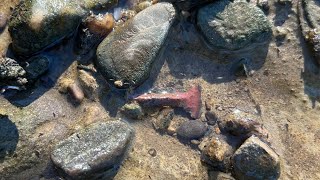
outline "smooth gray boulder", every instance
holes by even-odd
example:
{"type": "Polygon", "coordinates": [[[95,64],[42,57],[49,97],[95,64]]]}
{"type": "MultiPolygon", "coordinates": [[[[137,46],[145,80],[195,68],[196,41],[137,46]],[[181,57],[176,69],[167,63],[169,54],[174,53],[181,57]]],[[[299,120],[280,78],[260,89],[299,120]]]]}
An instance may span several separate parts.
{"type": "Polygon", "coordinates": [[[205,40],[212,46],[216,48],[220,48],[230,50],[237,50],[249,45],[253,43],[261,43],[269,40],[272,36],[272,30],[271,25],[263,11],[254,5],[243,1],[237,1],[233,2],[226,0],[220,0],[222,1],[217,1],[200,9],[197,16],[197,23],[203,35],[205,40]]]}
{"type": "Polygon", "coordinates": [[[257,137],[253,135],[244,142],[238,149],[234,154],[232,159],[233,163],[235,177],[240,180],[273,180],[277,179],[280,175],[280,161],[278,156],[275,151],[268,146],[268,145],[263,142],[257,137]]]}
{"type": "Polygon", "coordinates": [[[71,179],[105,179],[112,178],[117,172],[121,163],[130,149],[132,140],[134,135],[134,130],[127,123],[120,121],[109,121],[107,122],[100,122],[92,125],[87,128],[75,133],[65,140],[59,143],[54,149],[51,155],[51,158],[58,171],[64,178],[71,179]]]}
{"type": "Polygon", "coordinates": [[[169,29],[173,23],[176,13],[176,12],[172,4],[168,3],[158,3],[145,9],[137,14],[133,19],[126,22],[123,27],[119,27],[114,31],[108,35],[98,47],[97,52],[96,64],[101,73],[107,80],[117,84],[117,88],[122,88],[135,87],[141,85],[149,76],[152,65],[160,49],[164,43],[168,33],[169,29]]]}

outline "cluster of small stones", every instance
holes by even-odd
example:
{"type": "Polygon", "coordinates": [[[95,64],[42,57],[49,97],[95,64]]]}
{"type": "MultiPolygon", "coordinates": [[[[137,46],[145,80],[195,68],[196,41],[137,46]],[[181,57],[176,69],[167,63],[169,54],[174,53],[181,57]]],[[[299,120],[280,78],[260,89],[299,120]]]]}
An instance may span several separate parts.
{"type": "MultiPolygon", "coordinates": [[[[197,24],[205,42],[214,48],[229,50],[239,50],[256,43],[264,43],[269,41],[271,37],[271,26],[263,11],[251,3],[243,1],[230,1],[226,0],[214,1],[207,0],[201,1],[177,1],[163,2],[147,1],[139,4],[136,8],[137,15],[125,22],[112,31],[117,25],[117,18],[109,14],[87,16],[88,10],[109,7],[118,2],[114,1],[85,1],[84,7],[76,1],[52,1],[29,0],[21,3],[15,10],[9,22],[9,31],[13,40],[13,49],[17,55],[32,56],[51,46],[74,32],[84,18],[85,36],[94,36],[93,42],[89,42],[89,49],[98,45],[95,65],[105,79],[118,88],[128,88],[140,86],[148,78],[154,62],[165,41],[171,27],[177,19],[178,10],[193,11],[201,5],[197,15],[197,24]]],[[[170,108],[163,108],[152,122],[154,128],[158,131],[175,136],[183,141],[198,146],[202,153],[202,160],[210,167],[217,171],[230,172],[238,179],[275,179],[279,177],[280,168],[278,156],[266,141],[267,134],[261,125],[254,120],[242,116],[232,115],[223,119],[216,117],[213,112],[206,112],[206,123],[198,119],[194,120],[183,120],[179,122],[174,121],[174,111],[170,108]],[[227,141],[227,137],[235,137],[236,141],[231,143],[227,141]]],[[[51,154],[51,159],[59,174],[64,178],[79,179],[107,179],[113,177],[130,150],[131,144],[134,137],[134,131],[130,125],[124,122],[115,120],[96,123],[75,133],[56,145],[51,154]]],[[[99,86],[95,79],[88,71],[95,71],[92,67],[81,67],[87,69],[78,71],[78,79],[62,82],[61,91],[68,92],[77,103],[81,103],[85,97],[92,98],[92,94],[97,94],[99,86]]],[[[48,70],[50,61],[47,57],[37,56],[30,59],[26,72],[15,60],[0,59],[0,72],[14,72],[12,79],[18,79],[26,76],[33,80],[37,79],[48,70]],[[8,61],[13,63],[7,65],[8,61]]],[[[142,119],[147,115],[137,103],[124,105],[122,111],[127,118],[142,119]]],[[[11,74],[2,73],[1,79],[11,78],[11,74]]],[[[91,39],[82,38],[86,41],[91,41],[91,39]]],[[[261,3],[261,7],[267,6],[261,3]]]]}
{"type": "MultiPolygon", "coordinates": [[[[176,118],[173,109],[166,107],[161,109],[157,115],[149,110],[141,107],[137,103],[133,102],[123,106],[122,110],[125,117],[131,119],[149,119],[149,114],[153,114],[152,123],[155,130],[162,134],[168,134],[178,138],[182,143],[186,143],[198,148],[202,152],[201,159],[208,166],[210,170],[219,171],[222,173],[231,173],[237,179],[277,179],[280,175],[280,161],[278,155],[270,146],[268,139],[268,133],[261,123],[255,120],[255,116],[238,110],[223,117],[218,117],[209,107],[205,114],[205,120],[190,120],[183,118],[176,118]]],[[[162,94],[163,97],[169,97],[165,94],[162,94]]],[[[159,99],[151,99],[156,102],[159,99]]]]}

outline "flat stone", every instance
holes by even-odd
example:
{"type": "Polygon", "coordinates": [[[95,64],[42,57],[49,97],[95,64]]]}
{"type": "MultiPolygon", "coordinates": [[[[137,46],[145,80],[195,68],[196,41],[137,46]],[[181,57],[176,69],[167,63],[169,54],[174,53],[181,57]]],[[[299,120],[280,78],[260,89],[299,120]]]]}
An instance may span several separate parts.
{"type": "Polygon", "coordinates": [[[202,137],[203,137],[207,130],[207,128],[203,122],[196,120],[190,120],[181,124],[177,131],[178,136],[184,139],[198,139],[202,137]]]}
{"type": "Polygon", "coordinates": [[[56,145],[51,155],[52,161],[62,176],[66,178],[77,179],[107,179],[113,177],[116,173],[121,163],[125,157],[131,146],[131,142],[133,138],[134,131],[127,123],[119,121],[109,121],[107,122],[100,122],[92,125],[87,128],[75,133],[65,140],[56,145]]]}
{"type": "Polygon", "coordinates": [[[206,41],[213,47],[231,50],[235,50],[243,48],[254,43],[260,43],[268,41],[272,36],[272,30],[271,25],[263,11],[254,5],[243,1],[237,1],[233,2],[226,0],[221,0],[208,5],[200,9],[197,16],[198,21],[198,25],[206,41]]]}
{"type": "Polygon", "coordinates": [[[235,177],[240,180],[254,180],[277,179],[280,175],[280,161],[278,156],[274,150],[269,147],[266,143],[262,142],[257,136],[252,136],[246,140],[238,149],[234,154],[232,159],[233,163],[235,177]]]}
{"type": "Polygon", "coordinates": [[[158,3],[147,8],[140,12],[131,20],[126,22],[123,27],[119,27],[114,31],[108,35],[98,47],[97,52],[96,65],[104,77],[113,84],[116,82],[121,85],[119,88],[135,87],[140,85],[148,78],[154,61],[167,36],[169,29],[172,24],[176,14],[175,9],[171,3],[158,3]]]}

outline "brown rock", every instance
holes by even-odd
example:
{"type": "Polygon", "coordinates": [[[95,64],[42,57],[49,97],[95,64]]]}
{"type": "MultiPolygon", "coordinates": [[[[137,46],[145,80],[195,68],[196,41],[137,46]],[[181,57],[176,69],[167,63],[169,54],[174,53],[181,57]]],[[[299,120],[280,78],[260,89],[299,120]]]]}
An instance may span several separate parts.
{"type": "Polygon", "coordinates": [[[89,73],[83,70],[79,70],[78,72],[79,76],[78,78],[81,86],[83,89],[85,96],[90,99],[95,99],[96,95],[98,94],[98,90],[99,86],[95,78],[89,73]]]}
{"type": "Polygon", "coordinates": [[[98,14],[100,15],[92,15],[87,18],[85,22],[86,25],[91,33],[103,36],[107,36],[113,29],[115,25],[115,22],[112,14],[108,14],[102,15],[98,14]]]}
{"type": "Polygon", "coordinates": [[[231,135],[243,137],[246,139],[247,138],[254,134],[264,139],[268,139],[268,134],[267,132],[260,123],[256,121],[252,115],[242,112],[238,111],[229,114],[224,118],[223,119],[218,121],[218,125],[221,131],[223,132],[230,133],[231,135]]]}

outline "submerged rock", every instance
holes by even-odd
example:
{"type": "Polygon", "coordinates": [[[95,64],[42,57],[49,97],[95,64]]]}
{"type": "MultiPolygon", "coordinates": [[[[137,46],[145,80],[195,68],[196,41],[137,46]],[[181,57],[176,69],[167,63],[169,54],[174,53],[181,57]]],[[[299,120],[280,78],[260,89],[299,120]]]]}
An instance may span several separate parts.
{"type": "Polygon", "coordinates": [[[128,151],[135,131],[126,123],[119,121],[110,121],[108,122],[102,122],[94,124],[74,134],[56,146],[51,155],[51,159],[61,175],[66,178],[77,179],[110,179],[115,175],[121,163],[128,151]]]}
{"type": "Polygon", "coordinates": [[[123,27],[119,27],[114,31],[108,35],[98,47],[96,65],[104,77],[109,81],[114,82],[119,81],[123,84],[122,88],[127,88],[131,86],[135,87],[141,85],[149,76],[152,65],[158,53],[164,42],[175,17],[175,10],[171,3],[159,3],[140,12],[131,20],[126,22],[123,27]]]}
{"type": "Polygon", "coordinates": [[[254,180],[277,179],[280,174],[280,163],[278,155],[266,144],[259,139],[257,136],[252,136],[244,142],[235,153],[233,156],[233,160],[234,174],[237,179],[242,180],[254,180]]]}
{"type": "Polygon", "coordinates": [[[37,78],[46,72],[49,68],[49,64],[50,62],[48,58],[44,56],[35,56],[37,57],[32,57],[32,58],[28,60],[29,65],[25,68],[25,69],[27,73],[28,80],[37,80],[37,78]]]}
{"type": "Polygon", "coordinates": [[[202,137],[203,137],[207,130],[207,128],[203,122],[201,121],[195,120],[191,120],[183,123],[181,125],[178,129],[177,132],[178,136],[184,139],[198,139],[202,137]]]}
{"type": "Polygon", "coordinates": [[[69,0],[28,0],[26,1],[22,1],[15,9],[9,22],[9,31],[12,38],[12,47],[17,54],[26,55],[31,55],[40,51],[50,46],[74,32],[78,26],[82,18],[85,14],[85,11],[80,6],[79,1],[69,0]]]}
{"type": "Polygon", "coordinates": [[[231,50],[235,50],[240,49],[253,43],[259,43],[267,41],[271,38],[272,34],[272,30],[271,25],[267,18],[261,9],[249,3],[242,1],[231,2],[227,0],[222,0],[213,3],[204,7],[199,10],[197,18],[198,20],[198,25],[206,40],[209,44],[216,48],[221,48],[231,50]]]}
{"type": "Polygon", "coordinates": [[[301,26],[306,40],[307,41],[312,52],[317,62],[320,64],[320,14],[319,16],[320,5],[317,0],[303,0],[302,2],[302,6],[299,6],[301,26]]]}
{"type": "Polygon", "coordinates": [[[28,82],[26,78],[25,79],[26,73],[26,71],[13,59],[9,58],[5,57],[7,58],[0,58],[0,86],[19,86],[24,85],[28,82]]]}
{"type": "Polygon", "coordinates": [[[130,118],[135,119],[141,119],[144,114],[142,109],[140,105],[135,103],[131,103],[129,104],[125,104],[121,109],[121,110],[123,113],[125,115],[130,118]]]}

